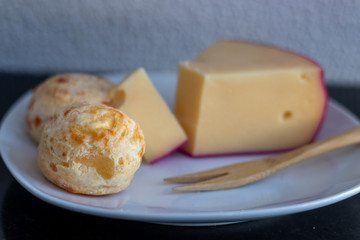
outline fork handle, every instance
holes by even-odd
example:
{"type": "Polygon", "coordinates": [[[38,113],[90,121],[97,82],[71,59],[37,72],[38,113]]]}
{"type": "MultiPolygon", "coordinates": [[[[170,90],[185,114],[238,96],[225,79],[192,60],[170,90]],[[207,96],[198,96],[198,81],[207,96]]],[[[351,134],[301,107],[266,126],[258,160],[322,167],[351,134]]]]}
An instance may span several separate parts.
{"type": "Polygon", "coordinates": [[[319,155],[327,152],[358,143],[360,143],[360,126],[358,126],[346,131],[339,134],[326,139],[309,144],[291,151],[270,157],[265,160],[270,168],[274,167],[273,171],[277,171],[286,167],[302,161],[319,155]]]}

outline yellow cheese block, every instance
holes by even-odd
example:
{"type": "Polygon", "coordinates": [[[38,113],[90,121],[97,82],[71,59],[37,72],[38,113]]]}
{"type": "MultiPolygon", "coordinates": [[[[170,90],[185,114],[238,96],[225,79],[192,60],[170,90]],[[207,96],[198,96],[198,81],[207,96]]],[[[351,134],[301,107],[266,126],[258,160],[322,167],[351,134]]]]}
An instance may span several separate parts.
{"type": "Polygon", "coordinates": [[[111,96],[114,106],[125,113],[139,124],[144,134],[146,145],[144,159],[148,164],[164,157],[176,150],[187,140],[187,136],[175,117],[163,99],[157,91],[143,68],[139,68],[124,79],[116,88],[111,91],[111,96]]]}
{"type": "Polygon", "coordinates": [[[218,42],[204,51],[194,60],[181,63],[179,67],[177,89],[175,105],[175,115],[185,130],[189,140],[182,148],[186,152],[194,156],[235,153],[266,152],[290,149],[311,142],[316,134],[322,121],[325,110],[327,95],[323,80],[323,73],[320,66],[308,58],[277,48],[264,45],[238,41],[224,41],[218,42]]]}

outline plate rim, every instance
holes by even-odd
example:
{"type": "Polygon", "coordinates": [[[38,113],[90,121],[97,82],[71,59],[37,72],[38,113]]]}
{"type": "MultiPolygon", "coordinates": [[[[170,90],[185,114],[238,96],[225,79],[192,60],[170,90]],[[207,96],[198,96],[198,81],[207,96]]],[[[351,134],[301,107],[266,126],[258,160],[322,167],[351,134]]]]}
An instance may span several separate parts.
{"type": "MultiPolygon", "coordinates": [[[[360,182],[354,186],[338,193],[327,197],[294,204],[277,207],[260,208],[240,210],[205,212],[193,212],[189,211],[160,213],[158,212],[135,212],[123,211],[115,209],[109,209],[81,204],[57,198],[46,193],[36,188],[24,179],[21,172],[14,170],[11,160],[4,156],[3,144],[0,144],[0,153],[4,163],[11,174],[21,186],[38,198],[52,205],[72,211],[90,215],[118,219],[167,224],[180,224],[189,225],[199,224],[210,225],[216,223],[238,222],[292,214],[311,210],[333,204],[356,195],[360,192],[360,182]]],[[[346,115],[356,125],[360,125],[360,121],[358,117],[345,106],[330,97],[327,104],[346,115]]],[[[0,123],[0,137],[2,134],[5,120],[9,117],[17,106],[29,96],[31,90],[28,90],[17,99],[9,108],[3,116],[0,123]]]]}

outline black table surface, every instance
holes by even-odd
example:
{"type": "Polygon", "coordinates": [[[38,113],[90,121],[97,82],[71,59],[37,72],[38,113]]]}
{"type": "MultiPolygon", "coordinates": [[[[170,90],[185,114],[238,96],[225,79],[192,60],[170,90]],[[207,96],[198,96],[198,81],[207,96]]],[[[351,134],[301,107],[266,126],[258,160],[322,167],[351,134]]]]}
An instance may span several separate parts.
{"type": "MultiPolygon", "coordinates": [[[[15,181],[2,161],[0,161],[0,239],[119,239],[123,238],[136,239],[256,239],[360,239],[360,195],[356,195],[350,198],[328,206],[305,212],[253,221],[226,225],[198,227],[171,226],[140,222],[104,218],[72,212],[49,204],[33,196],[15,181]]],[[[37,76],[22,74],[0,74],[0,117],[2,118],[13,102],[29,89],[45,79],[46,75],[37,76]]],[[[330,97],[338,101],[358,116],[360,116],[360,88],[351,87],[327,86],[330,97]]]]}

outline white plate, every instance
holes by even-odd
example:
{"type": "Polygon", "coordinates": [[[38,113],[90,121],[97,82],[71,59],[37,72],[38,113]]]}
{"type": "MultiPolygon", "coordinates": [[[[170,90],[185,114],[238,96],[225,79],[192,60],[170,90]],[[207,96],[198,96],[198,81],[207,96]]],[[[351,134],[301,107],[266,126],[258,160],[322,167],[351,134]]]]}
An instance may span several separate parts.
{"type": "MultiPolygon", "coordinates": [[[[256,158],[264,156],[236,156],[192,159],[180,153],[176,153],[150,166],[146,165],[141,166],[130,186],[125,190],[117,194],[97,197],[86,196],[69,193],[48,182],[42,175],[36,163],[36,146],[28,136],[24,119],[27,105],[30,98],[30,91],[15,103],[3,119],[0,131],[0,147],[3,160],[12,174],[20,184],[35,196],[47,202],[63,208],[88,214],[106,217],[169,224],[196,225],[209,225],[244,221],[288,214],[319,208],[342,200],[357,194],[360,190],[360,149],[354,146],[332,152],[289,168],[261,181],[240,188],[213,192],[189,193],[178,193],[171,190],[172,185],[163,182],[163,178],[256,158]]],[[[324,124],[318,136],[320,140],[360,124],[355,116],[334,101],[330,101],[324,124]]],[[[157,87],[171,106],[175,85],[175,74],[149,74],[157,87]]]]}

